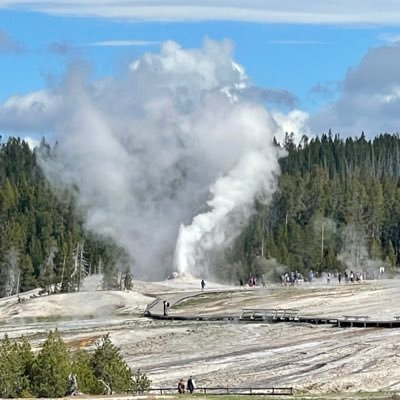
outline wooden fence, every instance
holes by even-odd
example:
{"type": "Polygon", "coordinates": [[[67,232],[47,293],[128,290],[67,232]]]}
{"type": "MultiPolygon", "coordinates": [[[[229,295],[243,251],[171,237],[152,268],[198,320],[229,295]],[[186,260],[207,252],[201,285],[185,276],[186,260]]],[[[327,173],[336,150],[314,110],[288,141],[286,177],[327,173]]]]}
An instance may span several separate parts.
{"type": "MultiPolygon", "coordinates": [[[[195,393],[211,394],[216,395],[282,395],[293,395],[293,387],[199,387],[195,389],[195,393]]],[[[164,387],[166,388],[151,388],[148,392],[155,394],[164,394],[179,393],[177,388],[164,387]]]]}

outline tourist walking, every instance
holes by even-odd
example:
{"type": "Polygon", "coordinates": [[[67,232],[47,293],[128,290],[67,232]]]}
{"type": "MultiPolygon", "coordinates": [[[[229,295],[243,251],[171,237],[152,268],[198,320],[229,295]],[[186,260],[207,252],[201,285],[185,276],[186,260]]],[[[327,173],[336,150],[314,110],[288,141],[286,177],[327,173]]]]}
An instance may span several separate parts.
{"type": "Polygon", "coordinates": [[[187,382],[187,389],[190,393],[191,395],[193,392],[196,388],[195,382],[193,376],[190,376],[187,382]]]}

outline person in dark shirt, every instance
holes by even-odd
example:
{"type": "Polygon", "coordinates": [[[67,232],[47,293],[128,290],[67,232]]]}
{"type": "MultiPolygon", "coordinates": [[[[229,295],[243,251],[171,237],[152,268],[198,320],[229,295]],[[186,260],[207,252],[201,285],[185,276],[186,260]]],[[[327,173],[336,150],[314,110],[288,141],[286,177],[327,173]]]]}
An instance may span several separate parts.
{"type": "Polygon", "coordinates": [[[190,376],[187,382],[187,389],[190,393],[191,394],[192,394],[196,387],[195,382],[193,376],[190,376]]]}

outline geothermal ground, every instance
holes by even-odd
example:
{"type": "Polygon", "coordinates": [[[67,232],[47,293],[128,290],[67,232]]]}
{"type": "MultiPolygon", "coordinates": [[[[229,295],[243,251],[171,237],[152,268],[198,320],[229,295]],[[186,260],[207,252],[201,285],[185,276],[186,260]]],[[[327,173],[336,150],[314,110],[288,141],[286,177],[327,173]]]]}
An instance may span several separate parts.
{"type": "Polygon", "coordinates": [[[14,339],[27,334],[35,348],[39,348],[48,330],[57,328],[71,348],[81,346],[90,349],[101,335],[109,332],[114,343],[120,346],[122,354],[133,369],[142,368],[152,380],[152,387],[175,387],[179,379],[194,375],[198,386],[293,386],[298,392],[311,394],[341,392],[400,390],[400,329],[356,328],[335,328],[328,325],[313,325],[290,323],[267,323],[172,321],[152,320],[141,316],[147,305],[157,297],[169,300],[172,305],[170,315],[239,315],[242,308],[300,308],[301,314],[337,317],[344,315],[368,315],[374,319],[391,319],[400,314],[400,280],[369,281],[359,284],[349,285],[302,284],[295,287],[270,286],[243,290],[233,287],[208,284],[204,293],[199,292],[199,280],[178,279],[154,283],[135,282],[134,289],[128,292],[106,292],[96,291],[54,295],[31,298],[32,293],[23,294],[21,303],[14,297],[0,300],[0,335],[7,333],[14,339]]]}

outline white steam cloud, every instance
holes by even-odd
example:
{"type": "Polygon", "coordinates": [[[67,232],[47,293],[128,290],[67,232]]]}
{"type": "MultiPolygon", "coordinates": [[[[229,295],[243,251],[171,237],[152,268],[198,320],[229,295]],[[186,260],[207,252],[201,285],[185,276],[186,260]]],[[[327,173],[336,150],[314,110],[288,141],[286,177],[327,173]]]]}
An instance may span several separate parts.
{"type": "Polygon", "coordinates": [[[195,265],[204,261],[204,254],[208,251],[228,244],[236,235],[240,226],[250,215],[252,210],[251,206],[256,196],[260,195],[272,194],[275,189],[276,174],[279,169],[278,160],[279,150],[272,145],[272,134],[277,130],[271,116],[262,107],[245,104],[238,104],[230,108],[229,125],[235,126],[238,135],[245,143],[236,155],[231,169],[221,176],[211,185],[210,190],[211,199],[207,203],[210,210],[195,216],[189,226],[181,226],[176,251],[176,265],[179,272],[184,273],[189,272],[194,273],[195,269],[205,270],[204,265],[195,265]]]}
{"type": "Polygon", "coordinates": [[[173,269],[175,251],[175,265],[179,270],[196,274],[197,268],[205,268],[206,254],[214,249],[220,249],[231,241],[252,212],[252,203],[257,195],[267,200],[275,189],[275,183],[279,168],[280,150],[272,144],[273,138],[280,130],[272,116],[261,103],[251,101],[246,93],[248,81],[242,68],[233,61],[231,42],[215,42],[208,40],[201,49],[185,50],[172,41],[162,45],[160,54],[147,54],[131,64],[124,79],[105,79],[91,83],[86,83],[81,69],[72,69],[62,86],[45,94],[46,106],[52,113],[47,119],[42,107],[39,118],[49,131],[54,131],[58,143],[56,157],[45,165],[48,176],[56,182],[76,185],[79,189],[79,203],[87,212],[87,227],[96,232],[109,236],[126,249],[134,261],[134,274],[149,279],[163,277],[173,269]]]}

